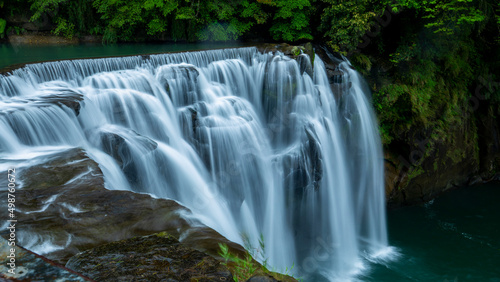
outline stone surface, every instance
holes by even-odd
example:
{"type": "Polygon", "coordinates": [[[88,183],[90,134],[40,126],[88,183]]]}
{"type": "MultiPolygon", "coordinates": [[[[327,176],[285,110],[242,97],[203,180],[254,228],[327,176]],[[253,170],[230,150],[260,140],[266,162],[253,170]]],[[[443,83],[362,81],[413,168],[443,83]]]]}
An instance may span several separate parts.
{"type": "MultiPolygon", "coordinates": [[[[188,210],[174,201],[162,199],[155,199],[148,195],[124,191],[113,191],[105,189],[103,176],[99,166],[80,149],[72,149],[44,157],[44,161],[39,164],[24,168],[20,167],[16,168],[18,180],[23,183],[23,188],[16,191],[18,221],[22,223],[23,228],[18,231],[18,236],[25,238],[19,242],[25,247],[42,254],[58,262],[63,263],[76,253],[101,244],[132,237],[166,231],[178,236],[190,226],[179,212],[190,214],[188,210]]],[[[0,196],[6,197],[6,191],[1,191],[0,196]]],[[[1,230],[0,234],[4,236],[8,230],[1,230]]],[[[2,208],[2,218],[6,217],[2,208]]],[[[40,160],[32,159],[35,163],[40,160]]]]}
{"type": "Polygon", "coordinates": [[[199,92],[197,83],[199,75],[199,72],[194,65],[179,65],[165,66],[157,73],[157,77],[161,85],[165,89],[175,106],[179,107],[182,106],[186,106],[194,104],[198,99],[197,92],[199,92]],[[176,91],[175,95],[171,92],[176,91]]]}
{"type": "Polygon", "coordinates": [[[92,280],[60,265],[51,261],[46,258],[29,251],[21,247],[7,245],[10,242],[0,237],[0,281],[82,281],[92,281],[92,280]],[[13,263],[8,256],[13,256],[14,258],[13,263]],[[14,249],[14,253],[10,251],[14,249]]]}
{"type": "MultiPolygon", "coordinates": [[[[176,241],[175,246],[182,249],[197,250],[193,259],[203,257],[197,263],[207,262],[207,275],[217,270],[222,259],[219,255],[219,244],[227,244],[232,254],[243,257],[247,254],[243,247],[228,240],[212,229],[191,218],[190,211],[174,201],[163,199],[155,199],[148,195],[124,191],[113,191],[105,188],[103,176],[99,167],[82,149],[74,148],[32,159],[28,167],[18,166],[16,170],[18,182],[22,184],[22,188],[16,190],[16,219],[23,224],[17,234],[19,239],[18,243],[29,249],[34,250],[59,263],[65,264],[69,258],[80,252],[108,243],[163,232],[162,238],[168,235],[168,240],[182,239],[181,245],[176,241]],[[214,257],[217,263],[207,255],[214,257]],[[185,216],[191,219],[186,221],[185,216]]],[[[138,251],[135,258],[142,260],[150,259],[148,252],[138,251]]],[[[182,271],[189,273],[192,266],[188,265],[182,271]]],[[[1,230],[0,235],[7,236],[9,231],[1,230]]],[[[1,210],[1,217],[6,218],[5,209],[1,210]]],[[[6,197],[6,191],[1,191],[0,196],[6,197]]],[[[159,263],[160,260],[153,260],[149,262],[159,263]]],[[[182,275],[179,281],[185,281],[182,275]]],[[[120,247],[114,250],[121,252],[120,247]]]]}
{"type": "Polygon", "coordinates": [[[17,97],[11,98],[10,102],[15,102],[16,106],[11,109],[4,108],[2,114],[9,114],[10,112],[19,111],[24,109],[24,107],[38,107],[36,108],[49,107],[55,105],[60,107],[64,106],[72,110],[78,116],[80,112],[81,106],[83,99],[83,94],[77,92],[71,89],[67,88],[47,88],[42,95],[31,96],[25,97],[17,97]]]}
{"type": "Polygon", "coordinates": [[[181,244],[177,239],[165,233],[160,233],[153,235],[134,238],[103,245],[76,255],[68,261],[67,267],[78,271],[98,281],[218,281],[232,281],[232,275],[228,268],[220,261],[208,255],[181,244]]]}
{"type": "Polygon", "coordinates": [[[274,277],[265,275],[254,275],[256,276],[252,276],[249,280],[248,278],[247,282],[276,282],[280,280],[276,280],[274,277]]]}
{"type": "Polygon", "coordinates": [[[158,144],[150,138],[141,135],[134,131],[135,130],[121,128],[120,131],[114,132],[106,129],[91,133],[92,137],[89,139],[97,139],[95,143],[104,152],[113,157],[125,175],[130,184],[133,186],[137,185],[139,181],[138,178],[140,171],[137,165],[133,160],[134,156],[132,151],[140,149],[143,154],[149,154],[156,150],[158,144]],[[116,132],[120,132],[120,134],[116,133],[116,132]]]}
{"type": "Polygon", "coordinates": [[[9,35],[8,40],[13,45],[65,45],[78,44],[79,42],[78,38],[75,37],[71,39],[59,36],[38,35],[32,34],[34,35],[9,35]]]}
{"type": "Polygon", "coordinates": [[[463,123],[468,127],[465,131],[463,127],[449,128],[445,137],[432,140],[419,130],[415,129],[412,137],[407,138],[414,141],[408,143],[409,153],[405,151],[396,153],[398,146],[389,146],[386,150],[385,158],[386,178],[386,196],[389,206],[394,207],[409,205],[425,202],[448,190],[467,185],[479,172],[478,145],[475,136],[476,128],[473,120],[468,119],[463,123]],[[427,145],[432,142],[432,146],[427,145]]]}

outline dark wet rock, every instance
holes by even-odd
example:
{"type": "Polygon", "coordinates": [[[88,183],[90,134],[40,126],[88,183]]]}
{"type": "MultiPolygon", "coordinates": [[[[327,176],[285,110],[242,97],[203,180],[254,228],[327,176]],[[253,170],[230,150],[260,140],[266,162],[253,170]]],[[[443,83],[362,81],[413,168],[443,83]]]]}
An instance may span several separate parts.
{"type": "Polygon", "coordinates": [[[282,44],[260,44],[256,46],[261,53],[266,53],[270,52],[274,53],[276,52],[280,52],[289,57],[293,59],[297,58],[300,54],[305,53],[303,52],[307,49],[303,46],[297,46],[291,45],[284,43],[280,43],[282,44]]]}
{"type": "Polygon", "coordinates": [[[54,90],[54,94],[43,96],[42,101],[43,102],[60,105],[63,105],[73,110],[78,117],[81,107],[81,103],[83,100],[83,95],[71,89],[58,89],[54,90]]]}
{"type": "MultiPolygon", "coordinates": [[[[176,237],[189,228],[189,223],[178,213],[182,212],[189,214],[188,210],[174,201],[162,199],[156,199],[144,194],[138,194],[127,191],[113,191],[105,189],[103,176],[99,166],[80,149],[73,149],[41,158],[45,161],[27,168],[17,167],[17,176],[24,188],[16,190],[18,214],[18,221],[23,223],[23,228],[18,231],[18,236],[27,238],[18,242],[25,247],[33,250],[42,244],[58,246],[63,249],[54,249],[48,253],[42,253],[51,259],[63,263],[70,257],[79,252],[97,245],[140,235],[145,235],[163,231],[167,231],[176,237]]],[[[6,191],[1,191],[0,196],[6,197],[6,191]]],[[[2,230],[0,234],[5,235],[8,230],[2,230]]]]}
{"type": "Polygon", "coordinates": [[[386,198],[390,207],[396,207],[421,203],[428,201],[448,190],[457,188],[466,185],[480,173],[480,162],[478,156],[477,140],[475,136],[474,120],[464,118],[464,125],[456,128],[448,128],[447,137],[431,141],[430,137],[425,137],[425,129],[412,131],[408,139],[408,152],[401,151],[397,153],[396,148],[400,149],[406,146],[399,147],[393,146],[385,150],[385,166],[386,198]],[[433,149],[428,149],[430,141],[433,149]]]}
{"type": "MultiPolygon", "coordinates": [[[[27,13],[21,13],[13,14],[15,13],[10,13],[5,15],[8,23],[12,26],[17,26],[28,31],[37,31],[35,32],[49,31],[54,28],[54,24],[49,20],[48,15],[44,14],[38,19],[33,21],[30,18],[27,13]]],[[[23,37],[22,35],[17,37],[23,37]]],[[[10,40],[11,35],[9,35],[10,40]]],[[[14,33],[13,31],[10,32],[14,33]]]]}
{"type": "Polygon", "coordinates": [[[309,43],[304,44],[304,53],[308,55],[310,59],[312,65],[314,65],[315,55],[315,50],[311,42],[307,42],[309,43]]]}
{"type": "Polygon", "coordinates": [[[78,38],[75,37],[71,39],[61,36],[41,36],[33,34],[21,35],[17,35],[13,34],[8,36],[9,44],[16,45],[71,45],[78,44],[79,42],[78,38]]]}
{"type": "Polygon", "coordinates": [[[285,178],[285,188],[293,191],[294,199],[301,199],[306,189],[319,189],[323,174],[323,168],[322,159],[323,159],[318,141],[316,139],[314,130],[311,126],[304,128],[304,136],[302,144],[288,154],[283,157],[283,167],[285,178]]]}
{"type": "Polygon", "coordinates": [[[154,141],[137,133],[133,130],[121,128],[122,131],[125,130],[124,135],[127,135],[128,140],[123,136],[117,133],[103,130],[98,133],[99,144],[98,145],[103,151],[115,159],[129,181],[133,185],[138,183],[139,174],[139,170],[133,160],[134,158],[133,154],[134,146],[136,151],[137,150],[141,151],[134,154],[148,154],[152,152],[157,148],[158,144],[154,141]]]}
{"type": "Polygon", "coordinates": [[[300,198],[303,193],[303,190],[308,188],[307,187],[309,186],[310,182],[309,176],[307,170],[303,168],[302,169],[303,164],[300,163],[296,164],[300,168],[294,169],[289,173],[286,175],[284,183],[285,183],[285,187],[293,189],[294,192],[295,190],[295,198],[300,198]]]}
{"type": "Polygon", "coordinates": [[[256,46],[261,53],[266,53],[271,52],[273,53],[280,52],[289,58],[297,60],[302,75],[305,71],[312,79],[313,75],[313,69],[315,57],[315,49],[310,42],[305,44],[295,46],[284,43],[280,44],[260,44],[256,46]]]}
{"type": "Polygon", "coordinates": [[[98,281],[225,281],[232,281],[232,275],[230,271],[220,260],[182,244],[174,237],[165,233],[161,233],[153,235],[133,238],[104,245],[78,254],[70,259],[66,266],[82,273],[98,281]]]}
{"type": "Polygon", "coordinates": [[[327,70],[327,74],[329,81],[330,84],[335,84],[333,83],[339,84],[343,82],[343,80],[344,72],[338,69],[334,70],[327,70]]]}
{"type": "Polygon", "coordinates": [[[266,275],[256,275],[247,280],[247,282],[277,282],[280,280],[276,280],[274,277],[266,275]]]}
{"type": "Polygon", "coordinates": [[[9,246],[8,241],[0,237],[0,281],[74,281],[94,281],[90,279],[50,260],[44,257],[18,246],[9,246]],[[15,261],[11,264],[9,256],[15,256],[15,261]],[[11,249],[15,249],[14,253],[9,252],[11,249]],[[14,269],[10,267],[14,265],[14,269]]]}
{"type": "Polygon", "coordinates": [[[200,118],[198,110],[193,106],[188,106],[178,111],[179,123],[184,137],[190,144],[195,144],[195,140],[194,137],[200,125],[200,118]]]}
{"type": "Polygon", "coordinates": [[[352,84],[345,75],[344,71],[339,68],[339,65],[344,61],[344,57],[337,53],[333,52],[324,46],[316,45],[314,50],[316,55],[320,57],[324,64],[331,89],[336,99],[339,100],[344,94],[346,90],[352,87],[352,84]]]}
{"type": "Polygon", "coordinates": [[[162,68],[157,76],[160,83],[164,87],[172,101],[176,107],[191,105],[198,101],[198,82],[199,72],[195,66],[189,65],[176,65],[166,66],[162,68]],[[171,92],[176,91],[175,95],[171,92]]]}
{"type": "MultiPolygon", "coordinates": [[[[227,244],[223,241],[213,240],[215,234],[207,228],[189,230],[197,236],[187,236],[192,240],[184,240],[180,243],[175,237],[163,232],[147,236],[133,238],[99,246],[76,255],[67,262],[66,267],[76,270],[98,281],[233,281],[233,274],[239,267],[232,262],[227,262],[219,254],[220,249],[217,243],[227,244]],[[200,248],[200,241],[206,241],[208,249],[200,248]],[[197,248],[193,247],[192,242],[196,242],[197,248]]],[[[251,281],[297,281],[292,277],[271,272],[261,266],[258,262],[250,260],[255,270],[254,275],[251,281]]],[[[230,243],[228,245],[230,254],[243,258],[248,254],[239,246],[230,243]]]]}
{"type": "Polygon", "coordinates": [[[298,56],[296,60],[297,60],[301,74],[307,73],[312,79],[313,77],[313,67],[310,58],[309,58],[304,55],[299,55],[301,56],[298,56]]]}
{"type": "MultiPolygon", "coordinates": [[[[155,199],[148,195],[124,191],[107,190],[104,186],[104,179],[99,167],[83,150],[76,148],[31,160],[39,163],[28,168],[18,167],[16,171],[18,181],[23,183],[23,188],[16,190],[17,221],[23,223],[17,234],[20,239],[18,243],[31,250],[36,250],[53,260],[64,264],[71,257],[78,253],[106,243],[162,232],[166,232],[175,239],[181,238],[184,246],[218,257],[219,244],[226,244],[233,254],[243,257],[246,253],[243,247],[228,240],[212,229],[193,219],[190,211],[173,200],[155,199]],[[60,247],[49,250],[49,246],[60,247]],[[186,221],[185,216],[191,218],[186,221]]],[[[6,236],[9,230],[1,230],[0,235],[6,236]]],[[[138,253],[137,255],[149,258],[148,253],[138,253]]],[[[2,191],[0,196],[6,197],[6,192],[2,191]]],[[[0,216],[8,218],[3,212],[0,216]]]]}
{"type": "Polygon", "coordinates": [[[0,69],[0,75],[8,76],[12,74],[12,72],[18,69],[24,68],[27,64],[23,63],[18,63],[20,64],[16,64],[10,65],[6,67],[0,69]]]}
{"type": "MultiPolygon", "coordinates": [[[[24,105],[20,107],[50,107],[55,105],[59,107],[64,106],[74,111],[74,113],[78,116],[80,112],[81,106],[82,101],[83,103],[83,96],[82,94],[71,89],[62,89],[56,88],[52,89],[44,89],[43,95],[41,95],[30,97],[17,97],[10,99],[14,103],[24,105]]],[[[7,113],[20,110],[21,108],[17,106],[10,109],[6,109],[2,112],[7,113]]]]}

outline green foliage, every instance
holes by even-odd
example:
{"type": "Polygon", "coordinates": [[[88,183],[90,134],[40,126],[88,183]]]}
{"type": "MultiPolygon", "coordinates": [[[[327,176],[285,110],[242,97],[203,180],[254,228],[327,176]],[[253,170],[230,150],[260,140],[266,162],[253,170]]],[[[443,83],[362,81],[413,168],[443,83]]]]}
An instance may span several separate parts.
{"type": "Polygon", "coordinates": [[[10,34],[11,32],[17,34],[15,35],[19,35],[25,33],[26,31],[25,29],[17,26],[9,26],[11,27],[7,28],[7,33],[10,34]]]}
{"type": "Polygon", "coordinates": [[[270,29],[271,34],[275,40],[284,40],[290,42],[298,41],[303,39],[312,40],[313,38],[309,29],[309,20],[310,16],[307,8],[311,6],[309,0],[277,0],[273,1],[266,1],[265,3],[276,8],[276,12],[274,13],[273,24],[270,29]]]}
{"type": "MultiPolygon", "coordinates": [[[[71,34],[75,36],[86,34],[102,34],[107,42],[159,39],[220,41],[235,40],[250,34],[259,34],[263,36],[271,36],[274,40],[292,42],[302,40],[322,39],[334,50],[345,54],[350,53],[367,41],[366,33],[372,37],[377,35],[380,27],[374,17],[381,16],[389,4],[392,12],[412,11],[418,15],[417,23],[439,34],[458,34],[463,30],[475,28],[487,29],[487,23],[494,22],[496,27],[495,39],[500,41],[498,34],[500,23],[500,7],[494,0],[446,0],[442,1],[430,0],[423,1],[415,0],[232,0],[225,1],[211,0],[64,0],[12,0],[7,2],[1,0],[0,4],[6,7],[0,14],[3,19],[8,15],[23,14],[30,8],[32,21],[49,20],[56,24],[54,32],[58,34],[71,34]]],[[[407,49],[394,56],[394,61],[411,59],[411,50],[407,49]]]]}
{"type": "MultiPolygon", "coordinates": [[[[495,96],[500,97],[500,91],[486,91],[491,81],[498,81],[500,77],[492,75],[484,82],[478,74],[486,73],[493,74],[498,67],[493,58],[500,56],[498,45],[484,44],[482,32],[488,32],[484,37],[498,36],[500,27],[492,11],[493,1],[463,1],[449,2],[421,1],[398,1],[402,4],[397,8],[406,7],[405,15],[407,22],[403,21],[404,27],[399,30],[399,34],[383,35],[373,40],[383,41],[373,46],[392,46],[388,49],[377,49],[378,64],[383,64],[389,71],[383,76],[391,78],[389,82],[379,83],[384,80],[377,73],[377,83],[373,83],[374,87],[374,104],[380,120],[381,135],[386,145],[396,141],[400,143],[409,143],[407,139],[415,128],[424,128],[439,135],[435,138],[431,138],[429,144],[432,149],[439,142],[453,143],[453,138],[449,139],[450,128],[464,126],[465,121],[464,117],[469,108],[468,99],[478,84],[485,88],[481,99],[490,99],[494,102],[495,96]],[[481,53],[490,55],[482,58],[481,53]]],[[[456,161],[463,156],[455,152],[450,157],[451,161],[456,161]]],[[[366,48],[367,52],[374,52],[373,48],[366,48]]],[[[371,76],[379,69],[371,71],[371,76]]]]}
{"type": "Polygon", "coordinates": [[[370,71],[372,67],[372,63],[369,57],[366,55],[360,52],[355,52],[350,58],[350,62],[355,65],[358,66],[360,66],[360,69],[362,73],[367,73],[363,70],[370,71]]]}
{"type": "MultiPolygon", "coordinates": [[[[5,19],[0,18],[0,38],[3,38],[4,37],[4,33],[6,28],[6,25],[7,23],[5,19]]],[[[2,3],[3,5],[3,2],[2,3]]]]}
{"type": "Polygon", "coordinates": [[[228,246],[224,244],[219,244],[220,249],[219,254],[225,261],[225,265],[230,269],[235,281],[245,281],[254,275],[261,275],[272,276],[279,281],[296,281],[297,278],[292,278],[291,273],[293,271],[294,265],[289,268],[279,270],[285,274],[277,273],[275,268],[271,272],[268,268],[268,258],[265,249],[266,249],[263,235],[261,233],[259,240],[259,246],[254,248],[246,234],[241,234],[246,252],[245,258],[243,259],[231,253],[228,246]],[[252,258],[256,258],[262,261],[261,265],[252,258]]]}
{"type": "Polygon", "coordinates": [[[252,277],[255,272],[258,268],[257,264],[253,260],[251,256],[247,252],[246,258],[242,259],[235,255],[229,252],[229,247],[225,244],[219,243],[220,252],[219,253],[225,261],[224,265],[232,269],[232,272],[234,281],[245,281],[252,277]]]}
{"type": "Polygon", "coordinates": [[[70,23],[65,19],[61,18],[57,18],[56,21],[57,26],[53,32],[56,36],[57,35],[63,36],[70,39],[75,35],[75,28],[74,24],[70,23]]]}
{"type": "Polygon", "coordinates": [[[145,32],[148,35],[158,35],[166,30],[168,21],[167,17],[176,9],[179,4],[176,0],[148,0],[144,1],[140,0],[94,0],[93,5],[101,15],[101,19],[104,20],[106,27],[104,33],[104,40],[108,42],[116,42],[119,38],[123,40],[132,41],[136,39],[136,34],[145,32]]]}
{"type": "Polygon", "coordinates": [[[46,13],[56,13],[59,8],[60,4],[66,2],[66,0],[29,0],[32,4],[30,9],[34,12],[31,18],[31,21],[35,21],[41,18],[42,15],[46,13]]]}
{"type": "Polygon", "coordinates": [[[470,0],[456,0],[452,1],[448,0],[449,1],[429,1],[427,5],[423,7],[425,14],[424,18],[432,19],[432,21],[426,24],[426,27],[433,28],[435,33],[442,32],[448,34],[453,34],[455,30],[462,25],[473,24],[477,22],[481,22],[485,20],[486,16],[481,10],[473,5],[478,1],[470,0]]]}
{"type": "Polygon", "coordinates": [[[251,256],[259,259],[262,261],[262,265],[265,270],[267,270],[268,266],[268,258],[266,255],[265,246],[265,242],[263,234],[260,235],[259,242],[259,247],[255,248],[251,243],[249,239],[245,234],[241,234],[244,244],[244,246],[247,251],[251,256]]]}
{"type": "Polygon", "coordinates": [[[200,16],[196,23],[200,28],[197,34],[197,38],[204,41],[221,41],[236,40],[258,22],[266,18],[266,16],[257,4],[246,1],[221,2],[223,1],[208,2],[199,10],[200,16]]]}
{"type": "Polygon", "coordinates": [[[362,38],[371,27],[373,17],[381,13],[386,5],[374,3],[370,0],[350,0],[346,1],[338,0],[321,0],[326,5],[321,14],[321,23],[319,29],[323,34],[324,38],[332,49],[337,52],[348,52],[356,49],[359,44],[363,42],[362,38]]]}
{"type": "Polygon", "coordinates": [[[52,21],[55,25],[55,27],[52,33],[70,38],[76,35],[83,34],[88,34],[98,24],[94,19],[95,12],[92,7],[92,1],[84,0],[74,0],[70,1],[64,0],[17,0],[31,3],[30,8],[33,13],[30,20],[35,23],[40,22],[52,21]]]}

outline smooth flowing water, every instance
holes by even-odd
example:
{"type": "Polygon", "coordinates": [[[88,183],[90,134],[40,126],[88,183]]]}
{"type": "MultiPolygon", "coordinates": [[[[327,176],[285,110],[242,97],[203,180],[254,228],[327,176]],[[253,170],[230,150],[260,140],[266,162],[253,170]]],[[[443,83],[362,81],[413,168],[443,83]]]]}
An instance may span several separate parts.
{"type": "Polygon", "coordinates": [[[0,158],[10,161],[73,147],[83,147],[104,171],[107,189],[130,190],[176,200],[192,210],[201,221],[235,242],[258,248],[260,237],[265,244],[265,250],[259,250],[257,259],[267,259],[270,266],[282,271],[294,265],[293,272],[307,281],[349,279],[363,272],[368,261],[381,261],[389,256],[384,197],[383,157],[375,118],[359,75],[345,62],[338,67],[344,73],[335,93],[331,90],[323,62],[316,56],[313,67],[307,54],[300,55],[301,64],[281,54],[259,53],[255,47],[173,54],[56,62],[28,65],[9,76],[0,77],[0,158]],[[71,101],[82,100],[79,111],[67,107],[71,101]]]}
{"type": "Polygon", "coordinates": [[[408,207],[388,212],[388,221],[391,244],[400,250],[400,256],[396,261],[374,265],[366,275],[358,278],[363,281],[483,281],[496,282],[500,281],[500,211],[498,207],[498,199],[500,199],[500,182],[489,184],[462,188],[443,195],[421,206],[408,207]]]}

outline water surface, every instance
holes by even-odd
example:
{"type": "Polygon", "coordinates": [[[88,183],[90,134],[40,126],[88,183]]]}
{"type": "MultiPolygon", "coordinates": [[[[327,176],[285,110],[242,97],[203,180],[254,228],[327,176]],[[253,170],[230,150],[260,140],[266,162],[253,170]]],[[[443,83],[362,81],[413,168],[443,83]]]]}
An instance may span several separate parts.
{"type": "Polygon", "coordinates": [[[500,211],[498,207],[498,199],[500,199],[500,183],[489,184],[464,188],[446,194],[422,206],[408,207],[388,212],[388,219],[390,244],[399,249],[401,256],[397,261],[384,265],[375,265],[367,277],[361,277],[362,281],[500,281],[500,211]]]}
{"type": "Polygon", "coordinates": [[[196,43],[161,43],[155,44],[147,43],[134,43],[109,45],[95,44],[67,45],[22,45],[0,44],[0,69],[16,64],[29,63],[57,60],[84,58],[93,58],[115,56],[125,56],[143,54],[191,51],[207,49],[211,49],[237,47],[243,46],[243,43],[234,42],[230,43],[196,43]]]}

